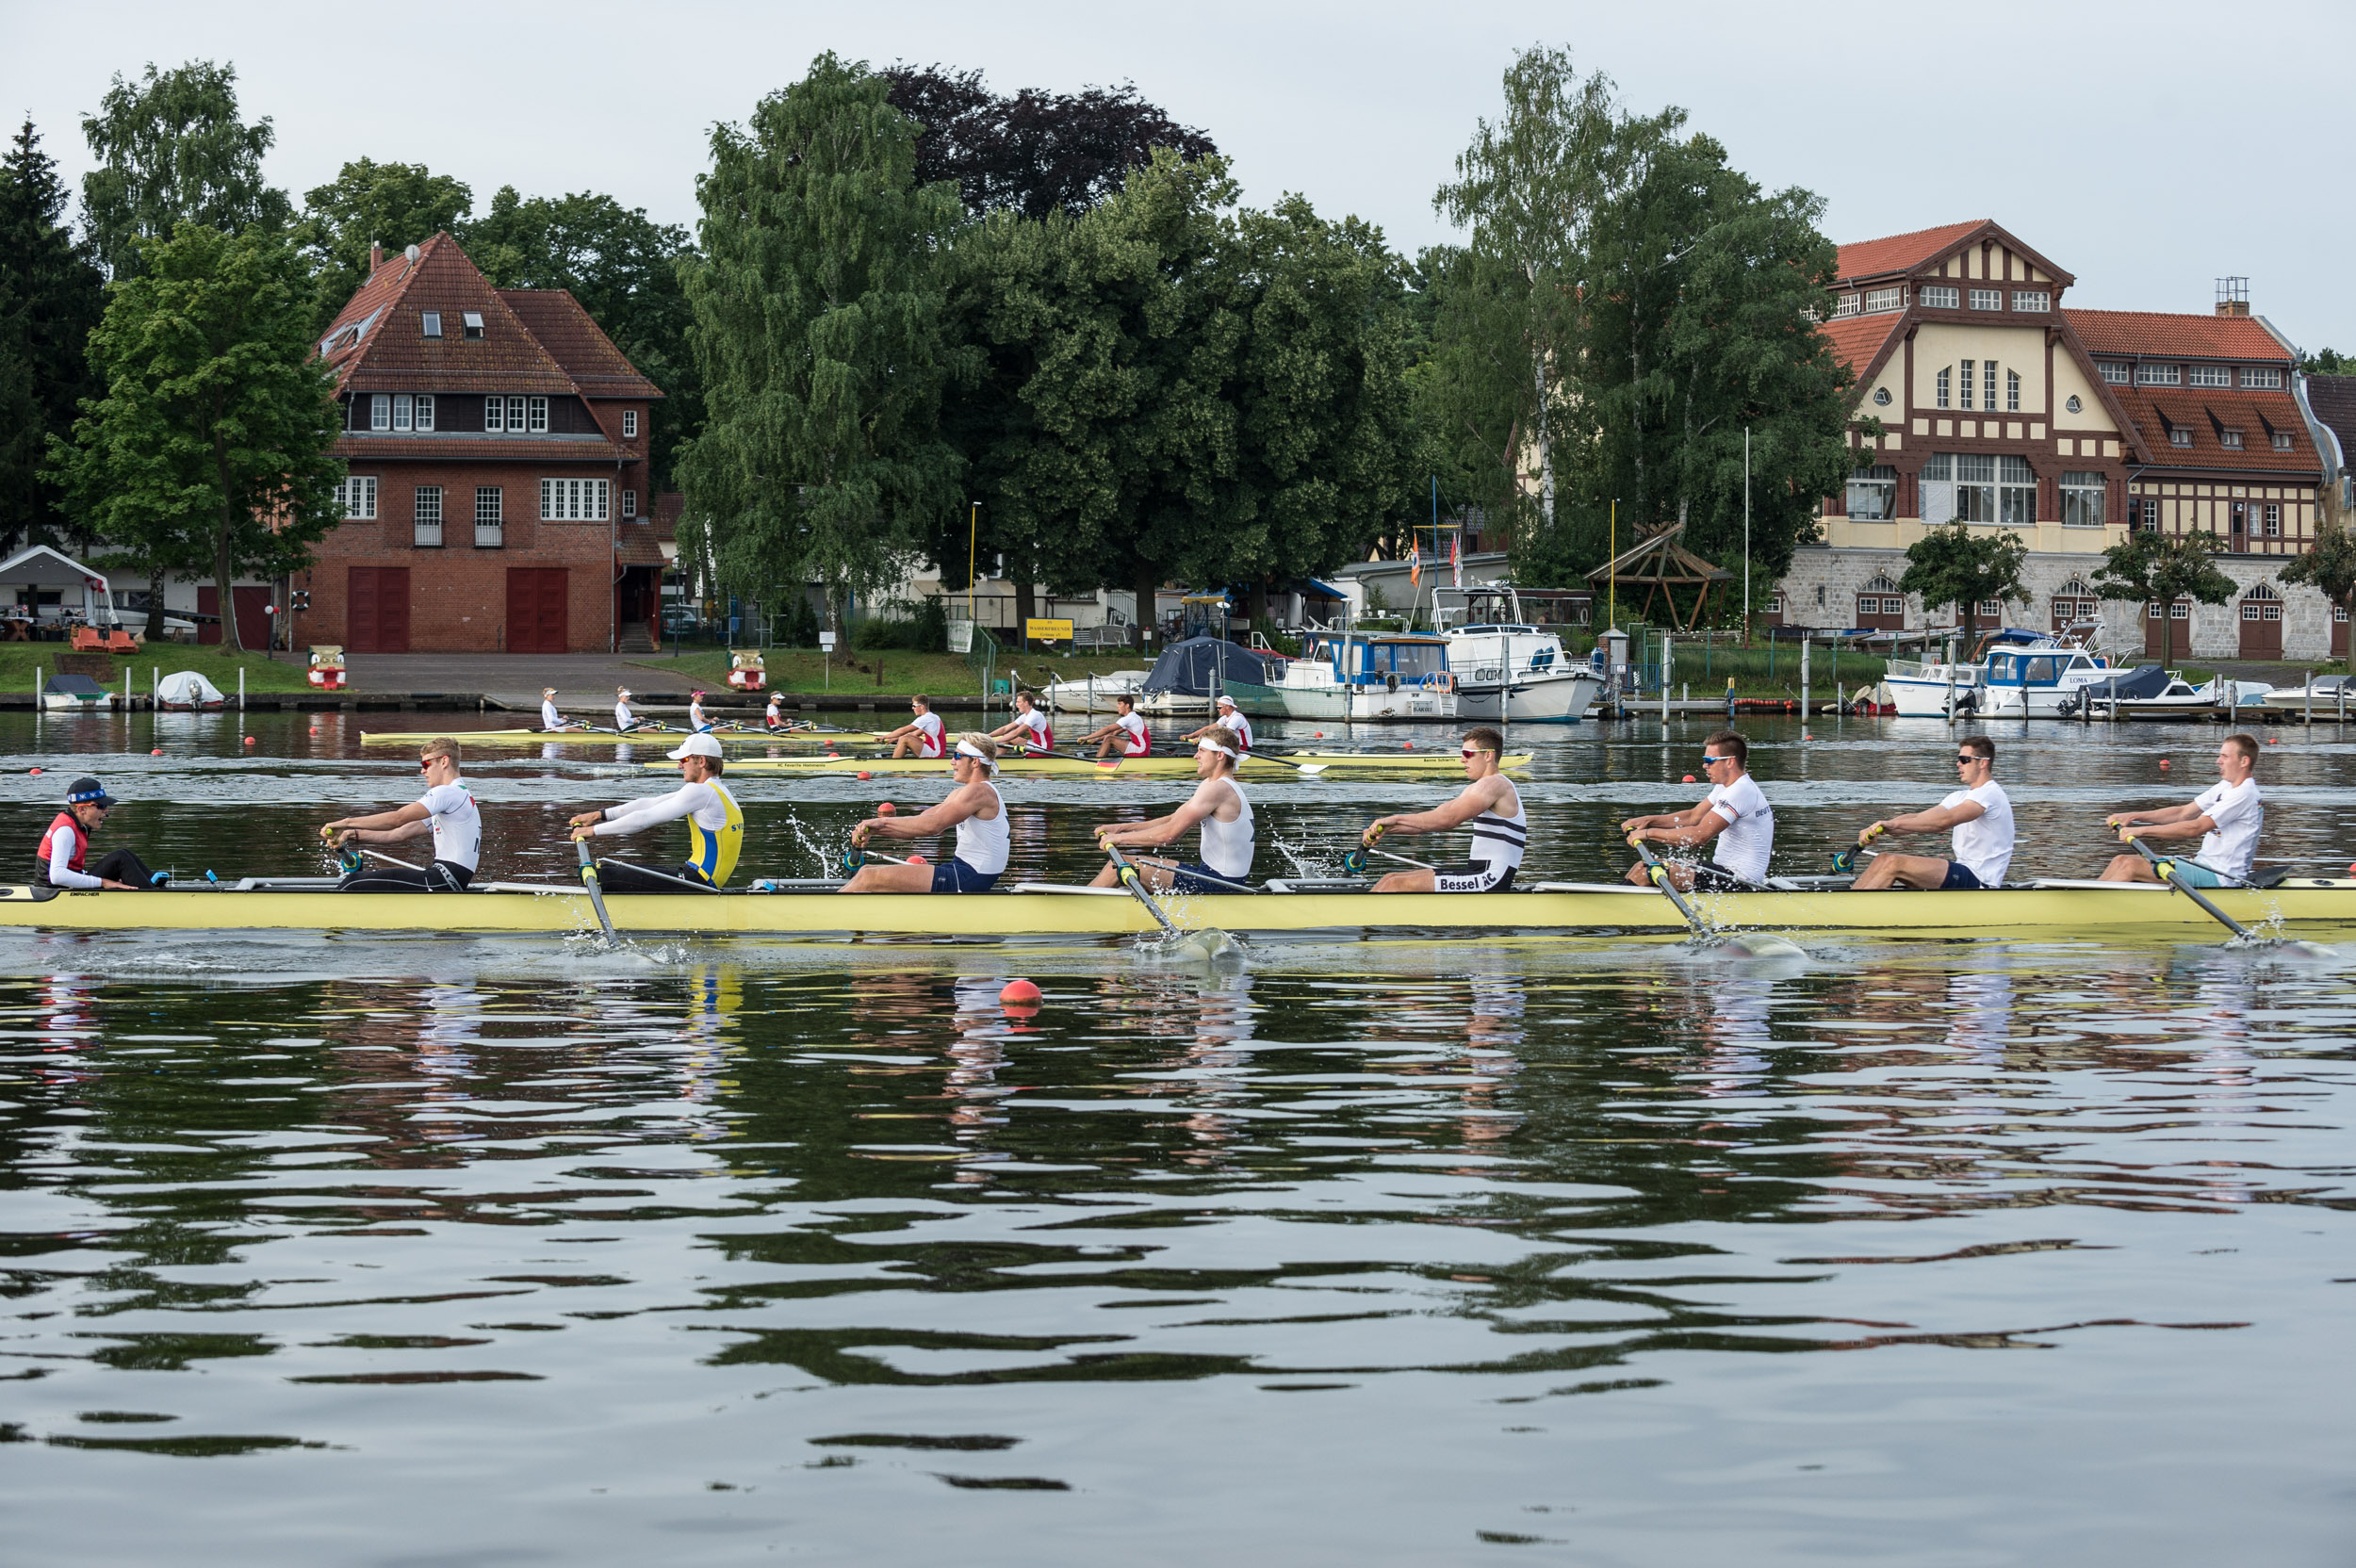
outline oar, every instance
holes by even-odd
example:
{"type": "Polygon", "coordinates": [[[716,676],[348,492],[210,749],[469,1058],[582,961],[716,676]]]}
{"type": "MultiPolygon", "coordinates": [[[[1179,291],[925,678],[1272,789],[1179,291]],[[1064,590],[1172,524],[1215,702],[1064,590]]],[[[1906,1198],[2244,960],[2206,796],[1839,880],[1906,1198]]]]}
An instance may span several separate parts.
{"type": "Polygon", "coordinates": [[[1145,886],[1137,869],[1122,856],[1118,847],[1100,840],[1100,843],[1117,870],[1121,881],[1155,919],[1165,936],[1174,941],[1199,947],[1206,956],[1213,956],[1232,942],[1226,933],[1211,927],[1189,933],[1181,931],[1170,919],[1145,886]]]}
{"type": "MultiPolygon", "coordinates": [[[[1437,870],[1433,865],[1391,853],[1382,851],[1363,842],[1364,837],[1362,833],[1362,844],[1346,853],[1343,858],[1343,864],[1346,874],[1353,876],[1362,875],[1366,872],[1367,855],[1372,854],[1403,864],[1425,870],[1437,870]]],[[[1371,826],[1367,829],[1378,841],[1389,830],[1371,826]]]]}
{"type": "Polygon", "coordinates": [[[910,863],[908,859],[884,854],[859,845],[853,845],[844,851],[841,862],[845,879],[851,877],[870,858],[880,859],[893,864],[906,865],[910,863]]]}
{"type": "Polygon", "coordinates": [[[637,874],[674,884],[683,889],[704,893],[720,894],[724,890],[700,882],[654,870],[634,862],[617,860],[616,864],[637,874]]]}
{"type": "Polygon", "coordinates": [[[1331,764],[1319,763],[1305,764],[1293,761],[1277,754],[1254,750],[1242,753],[1239,760],[1261,760],[1292,769],[1307,776],[1315,776],[1328,770],[1331,764]]]}
{"type": "Polygon", "coordinates": [[[2161,858],[2137,836],[2130,835],[2128,841],[2151,865],[2163,880],[2186,895],[2205,912],[2230,930],[2237,938],[2249,938],[2252,933],[2231,918],[2178,874],[2174,860],[2161,858]]]}
{"type": "Polygon", "coordinates": [[[1711,929],[1679,892],[1661,862],[1652,853],[1644,841],[1631,832],[1627,841],[1646,869],[1648,878],[1656,888],[1666,895],[1688,923],[1693,934],[1704,934],[1711,929]]]}
{"type": "Polygon", "coordinates": [[[1849,874],[1855,866],[1858,854],[1886,830],[1877,825],[1862,834],[1854,845],[1837,854],[1833,860],[1833,869],[1837,874],[1849,874]]]}
{"type": "Polygon", "coordinates": [[[610,948],[619,945],[606,906],[596,867],[586,838],[576,840],[579,856],[581,876],[602,931],[606,946],[610,948]]]}

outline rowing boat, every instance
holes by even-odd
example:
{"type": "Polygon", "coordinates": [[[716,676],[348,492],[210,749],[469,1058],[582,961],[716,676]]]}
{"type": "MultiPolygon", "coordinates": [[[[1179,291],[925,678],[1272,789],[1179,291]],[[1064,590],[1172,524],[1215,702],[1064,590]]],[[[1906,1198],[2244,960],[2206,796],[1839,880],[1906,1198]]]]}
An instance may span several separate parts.
{"type": "MultiPolygon", "coordinates": [[[[672,743],[693,731],[682,728],[642,728],[627,734],[605,730],[582,729],[553,730],[512,728],[457,731],[454,737],[467,743],[485,745],[526,745],[547,743],[595,745],[644,744],[658,742],[672,743]]],[[[708,731],[725,744],[752,746],[779,744],[878,745],[884,743],[875,732],[789,730],[773,732],[754,727],[708,731]]],[[[368,746],[412,746],[446,732],[404,729],[388,731],[363,731],[360,743],[368,746]]]]}
{"type": "MultiPolygon", "coordinates": [[[[570,933],[596,928],[583,888],[570,884],[496,884],[466,893],[337,893],[318,878],[224,884],[221,890],[89,892],[0,886],[0,925],[75,931],[149,929],[570,933]]],[[[874,934],[945,938],[1152,935],[1152,916],[1123,890],[1019,884],[1011,890],[972,895],[843,894],[798,883],[779,891],[606,895],[615,930],[648,935],[843,936],[874,934]]],[[[2052,882],[1976,891],[1770,891],[1692,895],[1703,918],[1728,929],[1837,932],[1984,940],[2063,931],[2130,930],[2188,935],[2216,929],[2207,914],[2168,887],[2129,883],[2052,882]]],[[[1246,933],[1329,933],[1422,939],[1514,933],[1574,937],[1684,932],[1685,922],[1658,891],[1618,884],[1542,884],[1529,892],[1370,895],[1362,883],[1294,890],[1168,898],[1164,906],[1180,926],[1246,933]]],[[[2356,880],[2293,879],[2269,890],[2217,890],[2207,895],[2236,920],[2252,926],[2356,927],[2356,880]]]]}
{"type": "MultiPolygon", "coordinates": [[[[1455,752],[1408,753],[1300,752],[1285,753],[1284,760],[1248,753],[1241,760],[1241,772],[1264,779],[1299,776],[1299,769],[1285,762],[1360,773],[1458,774],[1464,763],[1455,752]]],[[[1005,756],[1000,760],[1000,772],[1033,776],[1194,777],[1197,769],[1193,753],[1110,759],[1101,763],[1080,758],[1005,756]]],[[[769,773],[795,775],[855,773],[875,776],[939,776],[947,772],[949,759],[818,757],[741,759],[728,762],[728,775],[769,773]]],[[[1502,769],[1526,770],[1533,760],[1530,753],[1512,753],[1501,759],[1502,769]]],[[[656,761],[644,766],[669,771],[674,764],[656,761]]]]}

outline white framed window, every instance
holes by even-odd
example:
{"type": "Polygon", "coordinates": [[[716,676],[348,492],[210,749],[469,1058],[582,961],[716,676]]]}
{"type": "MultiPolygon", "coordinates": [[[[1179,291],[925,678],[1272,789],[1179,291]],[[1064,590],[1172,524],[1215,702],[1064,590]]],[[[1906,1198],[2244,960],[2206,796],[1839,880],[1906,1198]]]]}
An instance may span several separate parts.
{"type": "Polygon", "coordinates": [[[2181,368],[2173,364],[2159,364],[2145,362],[2134,366],[2134,384],[2139,385],[2181,385],[2181,368]]]}
{"type": "Polygon", "coordinates": [[[2066,471],[2061,474],[2059,482],[2063,525],[2070,527],[2102,527],[2107,486],[2103,475],[2097,471],[2066,471]]]}
{"type": "Polygon", "coordinates": [[[484,323],[483,315],[478,312],[466,311],[462,313],[463,335],[466,339],[482,339],[484,335],[484,323]]]}
{"type": "Polygon", "coordinates": [[[478,526],[488,525],[495,527],[501,525],[503,518],[503,490],[496,486],[478,486],[475,491],[475,506],[474,520],[478,526]]]}
{"type": "Polygon", "coordinates": [[[373,432],[383,432],[391,430],[392,407],[392,397],[384,394],[371,395],[369,429],[373,432]]]}
{"type": "Polygon", "coordinates": [[[625,438],[634,438],[638,433],[638,413],[634,410],[625,410],[622,418],[622,432],[625,438]]]}
{"type": "Polygon", "coordinates": [[[608,519],[611,481],[601,479],[544,479],[540,482],[542,519],[555,521],[603,521],[608,519]]]}
{"type": "Polygon", "coordinates": [[[2179,448],[2190,448],[2193,444],[2193,433],[2189,427],[2178,426],[2170,426],[2169,436],[2171,446],[2179,448]]]}
{"type": "Polygon", "coordinates": [[[2262,520],[2264,535],[2269,538],[2278,538],[2282,536],[2282,509],[2281,503],[2266,503],[2263,507],[2262,520]]]}
{"type": "Polygon", "coordinates": [[[637,492],[633,489],[623,489],[621,500],[621,517],[626,520],[637,517],[637,492]]]}
{"type": "Polygon", "coordinates": [[[2245,388],[2281,389],[2282,384],[2282,371],[2278,368],[2261,368],[2244,367],[2240,372],[2240,384],[2245,388]]]}
{"type": "Polygon", "coordinates": [[[503,433],[505,428],[504,412],[504,399],[497,396],[485,396],[483,402],[483,428],[486,433],[503,433]]]}
{"type": "Polygon", "coordinates": [[[2021,378],[2016,371],[2006,370],[2005,375],[2005,407],[2008,412],[2018,412],[2021,407],[2021,378]]]}
{"type": "Polygon", "coordinates": [[[2188,601],[2178,599],[2168,606],[2168,619],[2187,621],[2190,619],[2190,605],[2188,601]]]}
{"type": "Polygon", "coordinates": [[[1988,413],[1997,411],[1998,384],[1998,368],[1996,361],[1984,361],[1984,394],[1982,406],[1988,413]]]}
{"type": "Polygon", "coordinates": [[[2012,309],[2016,312],[2045,313],[2051,310],[2051,293],[2039,290],[2015,290],[2012,295],[2012,309]]]}
{"type": "Polygon", "coordinates": [[[2144,531],[2157,531],[2159,528],[2159,504],[2157,500],[2147,498],[2140,503],[2140,530],[2144,531]]]}
{"type": "Polygon", "coordinates": [[[1955,483],[1955,519],[1967,522],[1992,523],[1997,522],[1996,461],[1994,454],[1954,454],[1952,462],[1955,483]]]}
{"type": "Polygon", "coordinates": [[[1959,300],[1958,288],[1947,286],[1924,286],[1918,290],[1918,302],[1926,308],[1957,308],[1959,300]]]}
{"type": "Polygon", "coordinates": [[[2294,447],[2294,436],[2290,431],[2274,431],[2272,434],[2272,448],[2278,451],[2291,451],[2294,447]]]}
{"type": "Polygon", "coordinates": [[[2229,368],[2220,366],[2194,366],[2189,368],[2188,382],[2190,385],[2205,387],[2229,387],[2232,384],[2232,372],[2229,368]]]}
{"type": "Polygon", "coordinates": [[[1885,313],[1905,308],[1905,290],[1901,286],[1866,291],[1863,297],[1863,309],[1866,314],[1885,313]]]}
{"type": "Polygon", "coordinates": [[[548,428],[548,400],[545,397],[534,397],[527,399],[528,412],[525,429],[531,433],[545,433],[548,428]]]}
{"type": "Polygon", "coordinates": [[[407,432],[413,428],[413,399],[411,395],[394,395],[392,401],[392,429],[396,432],[407,432]]]}
{"type": "Polygon", "coordinates": [[[416,489],[413,506],[413,518],[416,546],[422,547],[439,547],[442,543],[443,494],[440,486],[421,485],[416,489]]]}
{"type": "Polygon", "coordinates": [[[441,315],[438,311],[423,311],[421,315],[421,333],[425,338],[439,338],[443,336],[441,315]]]}
{"type": "Polygon", "coordinates": [[[1866,521],[1892,520],[1895,516],[1894,499],[1897,474],[1893,466],[1878,466],[1858,468],[1848,481],[1846,491],[1847,514],[1852,520],[1866,521]]]}
{"type": "Polygon", "coordinates": [[[350,476],[336,486],[336,501],[344,518],[348,520],[374,520],[377,516],[378,478],[374,476],[350,476]]]}
{"type": "Polygon", "coordinates": [[[1974,614],[1978,617],[2002,619],[2004,612],[2004,602],[2000,599],[1984,599],[1976,602],[1974,614]]]}
{"type": "Polygon", "coordinates": [[[2115,384],[2129,384],[2132,379],[2132,368],[2127,363],[2104,361],[2100,366],[2104,383],[2115,384]]]}
{"type": "Polygon", "coordinates": [[[433,432],[435,428],[435,400],[434,395],[417,395],[415,401],[415,430],[421,432],[433,432]]]}
{"type": "Polygon", "coordinates": [[[527,400],[520,397],[512,397],[505,400],[506,407],[506,428],[510,433],[523,433],[526,429],[525,421],[527,400]]]}
{"type": "Polygon", "coordinates": [[[1967,410],[1973,409],[1973,386],[1975,371],[1975,361],[1968,359],[1960,361],[1959,387],[1959,408],[1967,410]]]}
{"type": "Polygon", "coordinates": [[[1836,318],[1858,314],[1861,301],[1860,295],[1855,293],[1841,294],[1836,298],[1833,315],[1836,318]]]}
{"type": "Polygon", "coordinates": [[[2238,429],[2227,429],[2219,432],[2220,446],[2228,449],[2244,449],[2244,433],[2238,429]]]}
{"type": "Polygon", "coordinates": [[[2030,526],[2036,519],[2037,481],[2026,458],[2005,454],[1998,459],[1999,521],[2007,525],[2030,526]]]}
{"type": "Polygon", "coordinates": [[[1941,408],[1951,407],[1951,369],[1943,367],[1937,371],[1935,381],[1935,391],[1936,406],[1941,408]]]}
{"type": "Polygon", "coordinates": [[[2000,311],[2003,307],[2003,291],[1995,288],[1972,288],[1970,292],[1970,306],[1974,310],[2000,311]]]}

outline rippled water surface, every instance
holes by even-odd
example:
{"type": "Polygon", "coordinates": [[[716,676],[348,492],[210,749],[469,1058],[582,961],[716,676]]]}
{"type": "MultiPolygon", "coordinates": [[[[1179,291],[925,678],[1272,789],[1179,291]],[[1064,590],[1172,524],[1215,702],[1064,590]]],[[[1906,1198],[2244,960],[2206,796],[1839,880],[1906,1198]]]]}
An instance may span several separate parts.
{"type": "MultiPolygon", "coordinates": [[[[2356,1545],[2356,941],[2297,959],[2207,941],[2019,940],[1997,929],[1976,943],[1804,939],[1805,957],[1767,962],[1661,941],[1282,941],[1217,971],[1150,964],[1124,943],[649,942],[613,955],[565,939],[0,933],[0,1561],[35,1563],[1444,1562],[2344,1564],[2356,1545]],[[1000,1005],[1014,976],[1045,991],[1037,1010],[1000,1005]]],[[[315,873],[319,821],[409,798],[414,761],[359,746],[352,719],[0,720],[0,840],[29,853],[72,772],[98,770],[129,803],[103,835],[184,871],[315,873]]],[[[2015,874],[2091,874],[2102,809],[2182,798],[2210,779],[2216,729],[1994,727],[2024,838],[2015,874]]],[[[1778,808],[1778,869],[1813,871],[1857,825],[1952,788],[1944,725],[1763,727],[1753,764],[1778,808]]],[[[1609,822],[1691,800],[1704,725],[1535,731],[1533,870],[1585,878],[1617,872],[1609,822]]],[[[600,752],[469,762],[498,876],[559,874],[562,814],[656,787],[600,752]]],[[[2322,727],[2266,748],[2267,854],[2344,863],[2356,843],[2356,747],[2322,727]]],[[[752,874],[808,875],[883,793],[917,807],[940,783],[744,777],[752,874]]],[[[1327,778],[1257,787],[1265,872],[1330,862],[1367,816],[1438,799],[1441,783],[1327,778]]],[[[1087,824],[1173,804],[1180,782],[1010,782],[1020,875],[1084,875],[1087,824]]]]}

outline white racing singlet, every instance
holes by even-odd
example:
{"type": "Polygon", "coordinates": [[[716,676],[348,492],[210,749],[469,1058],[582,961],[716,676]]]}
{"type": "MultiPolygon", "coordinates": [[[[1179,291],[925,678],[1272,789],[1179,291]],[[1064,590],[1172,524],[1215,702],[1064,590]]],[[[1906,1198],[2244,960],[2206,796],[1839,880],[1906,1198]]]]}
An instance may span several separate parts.
{"type": "Polygon", "coordinates": [[[970,816],[957,824],[954,857],[977,874],[994,876],[1004,872],[1009,860],[1010,843],[1006,809],[995,785],[988,785],[998,805],[997,816],[990,819],[970,816]]]}
{"type": "Polygon", "coordinates": [[[944,722],[937,715],[928,711],[914,717],[910,722],[919,732],[920,743],[919,756],[925,759],[940,759],[946,755],[944,722]]]}
{"type": "Polygon", "coordinates": [[[1237,779],[1225,779],[1239,805],[1239,813],[1233,823],[1222,823],[1214,815],[1203,818],[1200,825],[1202,863],[1219,876],[1241,882],[1252,870],[1256,845],[1255,821],[1252,806],[1237,779]]]}
{"type": "Polygon", "coordinates": [[[1434,890],[1443,892],[1487,892],[1510,885],[1511,874],[1520,867],[1526,852],[1528,826],[1526,808],[1515,791],[1511,814],[1489,810],[1473,818],[1469,867],[1446,867],[1435,870],[1434,890]]]}

